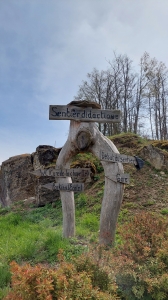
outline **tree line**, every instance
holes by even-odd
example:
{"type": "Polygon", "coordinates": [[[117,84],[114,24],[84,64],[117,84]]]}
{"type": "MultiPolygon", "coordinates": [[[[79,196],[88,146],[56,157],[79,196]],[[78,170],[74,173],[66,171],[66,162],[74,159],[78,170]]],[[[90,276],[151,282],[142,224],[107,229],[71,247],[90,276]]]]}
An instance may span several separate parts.
{"type": "Polygon", "coordinates": [[[145,52],[140,59],[138,67],[136,72],[132,60],[126,55],[116,54],[115,51],[112,61],[108,61],[108,69],[99,71],[95,67],[93,71],[87,74],[87,80],[83,81],[78,90],[75,100],[84,100],[93,101],[99,103],[102,109],[119,109],[122,115],[120,124],[111,124],[109,123],[99,124],[99,129],[104,135],[108,135],[110,136],[122,132],[130,132],[148,137],[148,138],[166,140],[168,137],[167,120],[168,84],[168,70],[166,66],[163,62],[159,62],[156,58],[151,58],[149,54],[145,52]]]}

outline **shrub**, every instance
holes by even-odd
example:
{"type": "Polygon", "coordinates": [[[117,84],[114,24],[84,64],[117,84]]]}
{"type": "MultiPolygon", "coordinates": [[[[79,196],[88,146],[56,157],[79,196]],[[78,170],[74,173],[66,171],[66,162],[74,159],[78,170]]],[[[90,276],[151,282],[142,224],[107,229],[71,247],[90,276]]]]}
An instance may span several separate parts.
{"type": "Polygon", "coordinates": [[[163,219],[149,213],[143,213],[135,216],[132,221],[128,223],[123,226],[120,233],[125,242],[124,243],[122,251],[130,258],[132,258],[135,262],[144,263],[148,257],[155,257],[158,250],[167,237],[167,232],[168,222],[163,219]]]}
{"type": "Polygon", "coordinates": [[[168,221],[153,214],[147,213],[143,213],[135,216],[132,221],[122,226],[120,233],[124,242],[124,243],[120,245],[120,249],[113,257],[113,266],[115,269],[116,283],[117,281],[119,295],[124,299],[135,300],[133,299],[158,300],[164,300],[168,299],[168,277],[167,273],[168,267],[168,248],[167,233],[168,221]]]}
{"type": "Polygon", "coordinates": [[[90,278],[90,274],[85,271],[78,271],[75,266],[71,263],[66,263],[60,254],[61,259],[59,267],[55,269],[49,269],[41,265],[31,266],[28,264],[21,266],[14,262],[11,263],[12,281],[12,288],[8,295],[3,299],[10,300],[33,300],[37,299],[41,300],[74,299],[90,299],[94,300],[98,299],[103,300],[118,299],[107,292],[102,291],[92,285],[92,279],[90,278]]]}

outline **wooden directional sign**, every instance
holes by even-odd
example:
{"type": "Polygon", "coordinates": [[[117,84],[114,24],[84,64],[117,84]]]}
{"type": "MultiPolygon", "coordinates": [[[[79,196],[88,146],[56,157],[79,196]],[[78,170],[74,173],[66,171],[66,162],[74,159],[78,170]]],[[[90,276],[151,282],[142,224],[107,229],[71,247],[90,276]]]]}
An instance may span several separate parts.
{"type": "Polygon", "coordinates": [[[110,152],[100,151],[100,160],[105,161],[116,162],[127,163],[131,163],[135,165],[137,165],[137,161],[135,157],[121,154],[113,153],[115,152],[110,152]]]}
{"type": "Polygon", "coordinates": [[[38,176],[47,176],[64,177],[80,178],[86,178],[90,176],[90,168],[78,168],[64,169],[60,169],[50,168],[48,169],[38,169],[34,171],[30,172],[32,174],[38,176]]]}
{"type": "Polygon", "coordinates": [[[61,191],[72,192],[70,191],[76,192],[80,192],[84,191],[84,184],[82,183],[59,183],[51,182],[53,183],[49,183],[42,186],[43,187],[53,191],[54,190],[61,191]]]}
{"type": "Polygon", "coordinates": [[[118,110],[107,110],[109,109],[104,110],[100,109],[96,109],[89,107],[65,106],[67,105],[50,105],[49,110],[49,119],[52,120],[70,120],[93,122],[105,123],[106,122],[111,123],[116,122],[120,122],[120,111],[118,110]]]}
{"type": "Polygon", "coordinates": [[[115,175],[112,175],[108,178],[116,182],[117,182],[125,184],[129,184],[130,182],[130,175],[128,174],[119,174],[115,175]]]}

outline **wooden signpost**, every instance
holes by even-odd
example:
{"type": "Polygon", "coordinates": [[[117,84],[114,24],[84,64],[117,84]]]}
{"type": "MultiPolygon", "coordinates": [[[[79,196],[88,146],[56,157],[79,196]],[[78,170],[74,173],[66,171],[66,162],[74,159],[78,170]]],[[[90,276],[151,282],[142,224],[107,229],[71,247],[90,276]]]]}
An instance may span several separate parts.
{"type": "Polygon", "coordinates": [[[109,177],[109,179],[115,182],[118,182],[124,184],[129,184],[130,182],[130,175],[125,173],[124,174],[120,174],[112,175],[109,177]]]}
{"type": "Polygon", "coordinates": [[[79,168],[61,169],[50,168],[46,169],[38,169],[34,171],[30,172],[32,174],[38,176],[47,176],[64,177],[68,177],[81,179],[86,178],[90,176],[90,169],[88,168],[79,168]]]}
{"type": "MultiPolygon", "coordinates": [[[[128,184],[130,179],[129,174],[124,174],[123,166],[122,163],[132,163],[140,169],[143,164],[141,159],[139,159],[138,164],[136,157],[120,155],[117,149],[111,140],[104,136],[98,129],[96,122],[104,123],[106,122],[111,123],[120,122],[120,110],[102,110],[100,105],[94,102],[86,101],[73,101],[66,106],[62,105],[50,105],[49,112],[49,120],[71,120],[70,125],[69,134],[66,142],[59,154],[56,164],[56,169],[50,173],[56,177],[56,183],[50,183],[43,186],[52,190],[59,190],[61,196],[63,216],[63,237],[71,237],[75,235],[75,215],[74,192],[78,192],[83,191],[84,187],[83,183],[72,183],[72,178],[75,172],[79,172],[77,178],[87,175],[89,171],[73,171],[70,169],[71,158],[80,152],[87,150],[100,159],[104,169],[105,177],[105,186],[101,209],[100,220],[100,228],[99,243],[105,245],[114,244],[116,224],[123,196],[124,184],[128,184]],[[61,173],[64,168],[63,174],[65,177],[61,173]]],[[[45,176],[42,170],[43,176],[45,176]]]]}
{"type": "Polygon", "coordinates": [[[88,108],[82,107],[84,108],[73,106],[52,105],[50,105],[49,112],[49,119],[52,120],[72,120],[79,121],[84,122],[82,121],[89,122],[101,122],[99,123],[108,122],[120,122],[120,111],[118,110],[108,110],[96,109],[88,108]]]}
{"type": "Polygon", "coordinates": [[[84,184],[82,183],[65,183],[59,184],[61,183],[56,183],[52,182],[54,183],[49,183],[45,185],[43,185],[43,187],[51,190],[63,191],[68,192],[80,192],[84,191],[84,184]]]}
{"type": "Polygon", "coordinates": [[[113,162],[130,163],[136,165],[137,165],[137,162],[135,157],[121,154],[113,153],[115,152],[100,151],[100,160],[112,162],[113,162]]]}

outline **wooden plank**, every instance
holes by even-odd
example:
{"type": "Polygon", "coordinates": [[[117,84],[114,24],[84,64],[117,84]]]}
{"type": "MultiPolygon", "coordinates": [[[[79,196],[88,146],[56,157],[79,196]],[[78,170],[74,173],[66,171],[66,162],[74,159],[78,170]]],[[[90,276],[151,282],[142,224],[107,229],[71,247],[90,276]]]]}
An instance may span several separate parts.
{"type": "Polygon", "coordinates": [[[127,163],[131,163],[135,165],[137,165],[137,161],[136,161],[135,157],[122,154],[114,153],[115,152],[110,152],[100,151],[100,160],[104,161],[115,162],[127,163]]]}
{"type": "Polygon", "coordinates": [[[40,177],[41,176],[47,176],[64,177],[81,178],[86,178],[90,176],[90,168],[78,168],[64,169],[60,169],[51,168],[47,169],[38,169],[34,171],[30,172],[32,174],[40,177]]]}
{"type": "Polygon", "coordinates": [[[107,177],[113,181],[125,184],[129,184],[130,182],[130,175],[125,173],[126,174],[122,174],[112,175],[109,177],[107,177]]]}
{"type": "Polygon", "coordinates": [[[104,122],[112,123],[116,122],[120,122],[120,110],[110,110],[94,109],[90,107],[89,108],[73,106],[59,105],[50,105],[49,110],[49,119],[52,120],[71,120],[93,122],[106,123],[104,122]]]}
{"type": "Polygon", "coordinates": [[[53,190],[69,192],[73,191],[74,192],[80,192],[84,191],[84,184],[82,183],[57,183],[53,182],[42,186],[43,187],[53,191],[53,190]]]}

